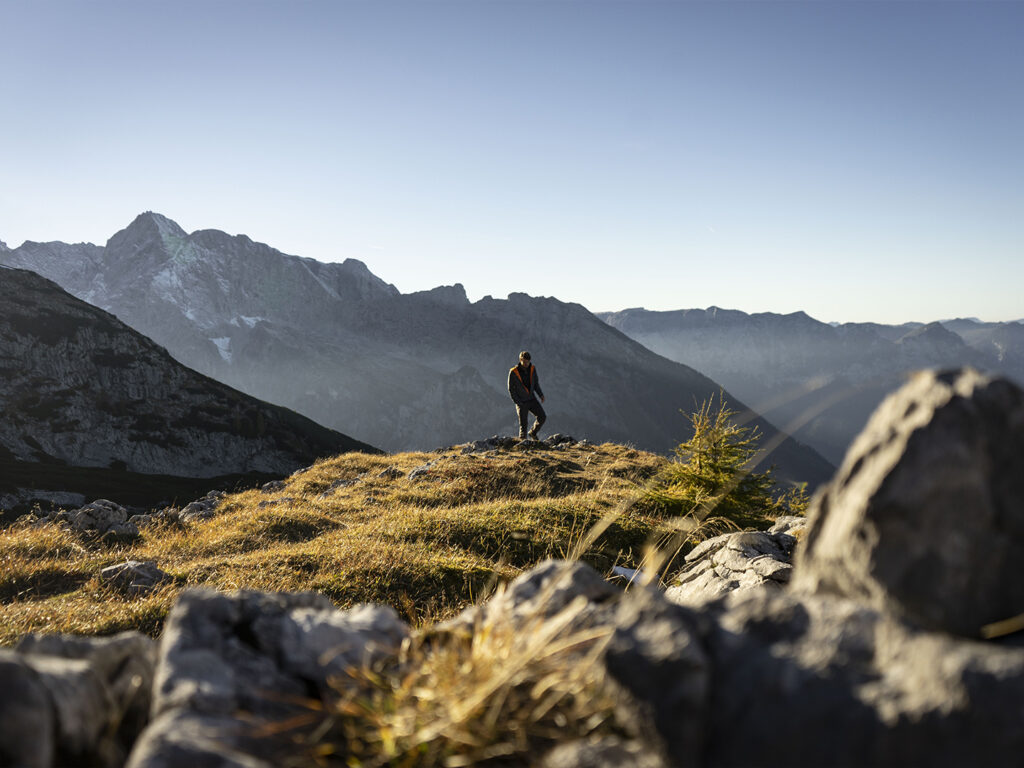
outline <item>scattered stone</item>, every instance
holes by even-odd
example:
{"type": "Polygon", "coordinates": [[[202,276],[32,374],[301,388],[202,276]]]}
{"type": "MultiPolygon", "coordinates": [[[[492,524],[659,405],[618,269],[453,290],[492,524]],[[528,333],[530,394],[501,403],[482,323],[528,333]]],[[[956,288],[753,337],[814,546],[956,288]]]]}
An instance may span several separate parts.
{"type": "Polygon", "coordinates": [[[574,445],[578,442],[573,437],[559,433],[555,433],[544,439],[543,442],[550,446],[574,445]]]}
{"type": "Polygon", "coordinates": [[[787,534],[795,538],[803,535],[807,528],[808,518],[803,516],[784,516],[776,519],[772,527],[768,529],[768,534],[787,534]]]}
{"type": "Polygon", "coordinates": [[[665,594],[669,599],[682,605],[696,605],[719,597],[733,590],[759,588],[780,589],[789,582],[792,572],[792,557],[796,539],[787,533],[755,532],[737,532],[718,536],[701,543],[686,556],[684,569],[673,579],[665,594]]]}
{"type": "Polygon", "coordinates": [[[984,626],[1020,615],[1024,608],[1024,582],[1019,571],[1024,558],[1024,391],[1010,380],[984,376],[970,369],[942,373],[922,372],[883,402],[853,444],[835,478],[813,501],[793,586],[804,591],[848,597],[927,627],[978,638],[984,626]]]}
{"type": "Polygon", "coordinates": [[[430,475],[430,471],[436,462],[434,461],[428,461],[428,462],[410,471],[408,475],[408,479],[415,482],[415,481],[427,479],[430,475]]]}
{"type": "Polygon", "coordinates": [[[644,583],[649,579],[654,579],[653,575],[649,575],[641,569],[634,569],[616,565],[612,567],[611,573],[609,576],[609,580],[623,584],[627,586],[635,582],[639,584],[644,583]]]}
{"type": "Polygon", "coordinates": [[[80,508],[68,511],[58,510],[39,518],[33,525],[38,526],[49,524],[64,524],[77,532],[98,534],[104,542],[113,543],[133,540],[140,535],[137,525],[129,520],[129,512],[126,508],[107,499],[98,499],[80,508]]]}
{"type": "Polygon", "coordinates": [[[143,593],[151,591],[160,584],[174,580],[171,576],[157,567],[154,561],[138,561],[130,560],[125,562],[103,568],[100,572],[100,580],[130,593],[143,593]]]}
{"type": "Polygon", "coordinates": [[[181,509],[178,518],[181,522],[192,522],[200,520],[204,520],[212,518],[215,514],[220,502],[227,494],[222,491],[211,491],[202,498],[192,502],[181,509]]]}
{"type": "Polygon", "coordinates": [[[392,480],[402,477],[404,473],[396,467],[390,466],[380,472],[377,477],[385,479],[392,480]]]}
{"type": "Polygon", "coordinates": [[[340,489],[354,485],[367,477],[370,472],[362,472],[354,478],[336,480],[323,492],[317,497],[323,499],[330,496],[340,489]]]}
{"type": "Polygon", "coordinates": [[[128,519],[128,523],[136,526],[136,528],[140,528],[148,526],[154,523],[159,518],[152,514],[137,514],[132,516],[128,519]]]}
{"type": "Polygon", "coordinates": [[[286,487],[286,483],[281,480],[273,480],[275,481],[270,481],[262,485],[260,490],[265,493],[272,493],[281,490],[286,487]]]}
{"type": "Polygon", "coordinates": [[[282,497],[278,499],[266,500],[262,501],[257,504],[257,509],[263,509],[271,507],[293,503],[297,500],[293,497],[282,497]]]}
{"type": "Polygon", "coordinates": [[[542,440],[526,439],[521,439],[517,437],[495,435],[487,439],[474,441],[459,446],[462,454],[486,453],[498,450],[524,450],[544,448],[549,449],[561,449],[577,445],[577,441],[570,436],[557,433],[542,440]]]}
{"type": "Polygon", "coordinates": [[[128,512],[124,507],[106,499],[98,499],[78,509],[68,512],[67,519],[73,529],[79,531],[96,531],[101,533],[105,532],[113,525],[127,522],[128,512]]]}
{"type": "Polygon", "coordinates": [[[112,544],[130,542],[136,539],[141,535],[137,525],[127,521],[122,523],[115,523],[108,527],[101,537],[102,541],[108,544],[112,544]]]}

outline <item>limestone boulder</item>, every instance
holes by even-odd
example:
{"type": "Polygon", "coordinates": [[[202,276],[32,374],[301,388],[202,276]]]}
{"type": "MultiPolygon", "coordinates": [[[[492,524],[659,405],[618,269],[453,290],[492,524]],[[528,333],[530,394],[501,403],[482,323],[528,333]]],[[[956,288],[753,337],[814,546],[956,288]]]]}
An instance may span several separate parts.
{"type": "Polygon", "coordinates": [[[708,540],[699,545],[686,556],[683,568],[666,591],[666,597],[682,605],[697,605],[738,589],[781,589],[789,582],[792,571],[792,557],[796,539],[787,533],[749,531],[725,534],[708,540]]]}
{"type": "Polygon", "coordinates": [[[152,591],[159,585],[173,580],[169,574],[162,570],[152,561],[140,561],[131,560],[103,568],[100,572],[100,580],[128,593],[135,594],[141,594],[152,591]]]}
{"type": "MultiPolygon", "coordinates": [[[[1016,762],[1024,744],[1019,714],[1024,710],[1024,650],[991,643],[973,642],[944,633],[923,631],[862,603],[839,597],[756,590],[733,593],[705,608],[699,636],[714,670],[702,751],[704,765],[743,766],[829,765],[833,766],[1004,765],[1016,762]]],[[[672,756],[682,765],[685,755],[676,750],[672,756]]]]}
{"type": "Polygon", "coordinates": [[[276,765],[289,758],[294,733],[275,727],[298,716],[307,716],[345,680],[345,670],[351,666],[371,665],[396,655],[409,630],[391,608],[364,605],[342,613],[325,597],[311,593],[270,594],[245,591],[231,594],[193,589],[179,598],[166,623],[161,642],[152,710],[154,719],[132,752],[130,768],[184,768],[198,764],[251,766],[276,765]]]}
{"type": "Polygon", "coordinates": [[[76,764],[112,768],[122,765],[131,746],[147,720],[155,659],[155,642],[135,632],[104,638],[86,638],[56,635],[24,637],[14,650],[0,650],[0,765],[51,768],[76,764]]]}
{"type": "Polygon", "coordinates": [[[435,627],[432,631],[440,633],[454,633],[468,636],[480,625],[493,622],[525,628],[534,627],[566,610],[575,602],[579,607],[567,628],[572,630],[609,622],[617,601],[622,596],[622,590],[607,581],[594,569],[582,562],[571,562],[548,559],[523,574],[485,603],[469,607],[456,617],[435,627]]]}
{"type": "Polygon", "coordinates": [[[847,597],[926,627],[969,637],[980,637],[983,627],[1024,613],[1024,582],[1019,565],[1024,561],[1024,391],[1007,379],[991,378],[969,369],[940,373],[922,372],[884,401],[850,449],[837,475],[813,501],[804,543],[797,555],[792,587],[806,592],[847,597]]]}

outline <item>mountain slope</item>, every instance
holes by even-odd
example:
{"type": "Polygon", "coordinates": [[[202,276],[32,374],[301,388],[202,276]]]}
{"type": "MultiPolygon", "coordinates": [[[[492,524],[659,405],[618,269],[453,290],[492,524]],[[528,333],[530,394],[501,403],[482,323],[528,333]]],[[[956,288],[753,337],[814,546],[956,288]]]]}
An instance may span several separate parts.
{"type": "Polygon", "coordinates": [[[801,312],[785,315],[770,313],[749,314],[715,307],[662,312],[633,309],[599,315],[603,320],[654,351],[704,371],[779,426],[816,449],[835,464],[840,462],[849,444],[886,393],[898,387],[910,370],[969,366],[1019,377],[1024,376],[1024,354],[1016,353],[1017,338],[1024,342],[1024,327],[1013,324],[969,324],[974,336],[967,337],[962,321],[894,326],[869,323],[852,323],[834,326],[819,322],[801,312]],[[990,352],[1001,339],[1005,353],[1002,359],[990,352]]]}
{"type": "MultiPolygon", "coordinates": [[[[0,281],[0,458],[6,469],[0,477],[0,507],[16,506],[44,490],[78,494],[96,491],[96,475],[111,481],[104,494],[117,499],[119,486],[131,487],[132,499],[123,503],[154,504],[175,490],[174,478],[207,479],[228,476],[238,479],[285,475],[323,456],[350,450],[376,450],[369,446],[322,427],[286,409],[263,403],[188,369],[173,360],[165,350],[105,312],[69,295],[55,284],[29,271],[3,268],[0,281]],[[158,476],[149,494],[141,476],[158,476]]],[[[198,483],[184,482],[179,487],[192,490],[198,483]]]]}
{"type": "MultiPolygon", "coordinates": [[[[678,411],[717,393],[720,386],[687,366],[665,360],[599,321],[581,306],[514,293],[506,301],[487,298],[471,304],[460,285],[403,295],[355,261],[329,265],[284,254],[264,245],[211,230],[187,234],[166,217],[147,212],[109,240],[98,263],[85,247],[77,257],[46,261],[50,277],[160,342],[183,363],[260,398],[291,407],[321,423],[338,428],[388,450],[428,449],[514,429],[515,412],[505,390],[508,371],[524,347],[532,350],[548,400],[549,430],[567,432],[599,441],[628,442],[663,453],[688,436],[688,424],[678,411]]],[[[816,484],[831,476],[832,467],[808,448],[786,441],[774,456],[782,476],[816,484]]],[[[41,258],[17,248],[2,257],[6,262],[32,268],[41,258]]],[[[777,432],[769,423],[759,423],[767,438],[777,432]]]]}

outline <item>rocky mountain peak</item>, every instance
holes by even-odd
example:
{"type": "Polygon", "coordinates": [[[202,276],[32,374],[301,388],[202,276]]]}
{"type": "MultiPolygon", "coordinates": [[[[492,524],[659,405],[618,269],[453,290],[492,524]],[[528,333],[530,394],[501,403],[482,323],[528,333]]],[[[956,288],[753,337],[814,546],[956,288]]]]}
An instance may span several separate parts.
{"type": "Polygon", "coordinates": [[[941,322],[932,322],[917,328],[913,329],[900,338],[897,343],[902,344],[912,343],[917,344],[942,345],[954,347],[965,346],[961,336],[946,328],[941,322]]]}
{"type": "Polygon", "coordinates": [[[147,211],[138,215],[126,229],[126,231],[155,231],[162,235],[169,235],[182,238],[188,234],[174,221],[163,215],[152,211],[147,211]]]}
{"type": "Polygon", "coordinates": [[[450,286],[439,286],[432,289],[412,293],[410,295],[424,298],[437,303],[455,306],[469,306],[469,301],[464,287],[460,282],[450,286]]]}
{"type": "Polygon", "coordinates": [[[145,212],[136,217],[129,226],[113,235],[107,242],[105,250],[105,262],[116,270],[127,270],[137,273],[140,265],[146,265],[144,269],[160,264],[180,253],[188,234],[175,222],[157,213],[145,212]]]}

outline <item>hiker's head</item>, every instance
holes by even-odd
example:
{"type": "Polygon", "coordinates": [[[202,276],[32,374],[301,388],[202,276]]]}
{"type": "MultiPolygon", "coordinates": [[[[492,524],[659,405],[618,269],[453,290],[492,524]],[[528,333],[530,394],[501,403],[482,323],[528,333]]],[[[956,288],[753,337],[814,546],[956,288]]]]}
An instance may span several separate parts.
{"type": "Polygon", "coordinates": [[[520,353],[519,360],[520,364],[526,366],[530,365],[531,359],[531,354],[527,351],[523,351],[520,353]]]}

